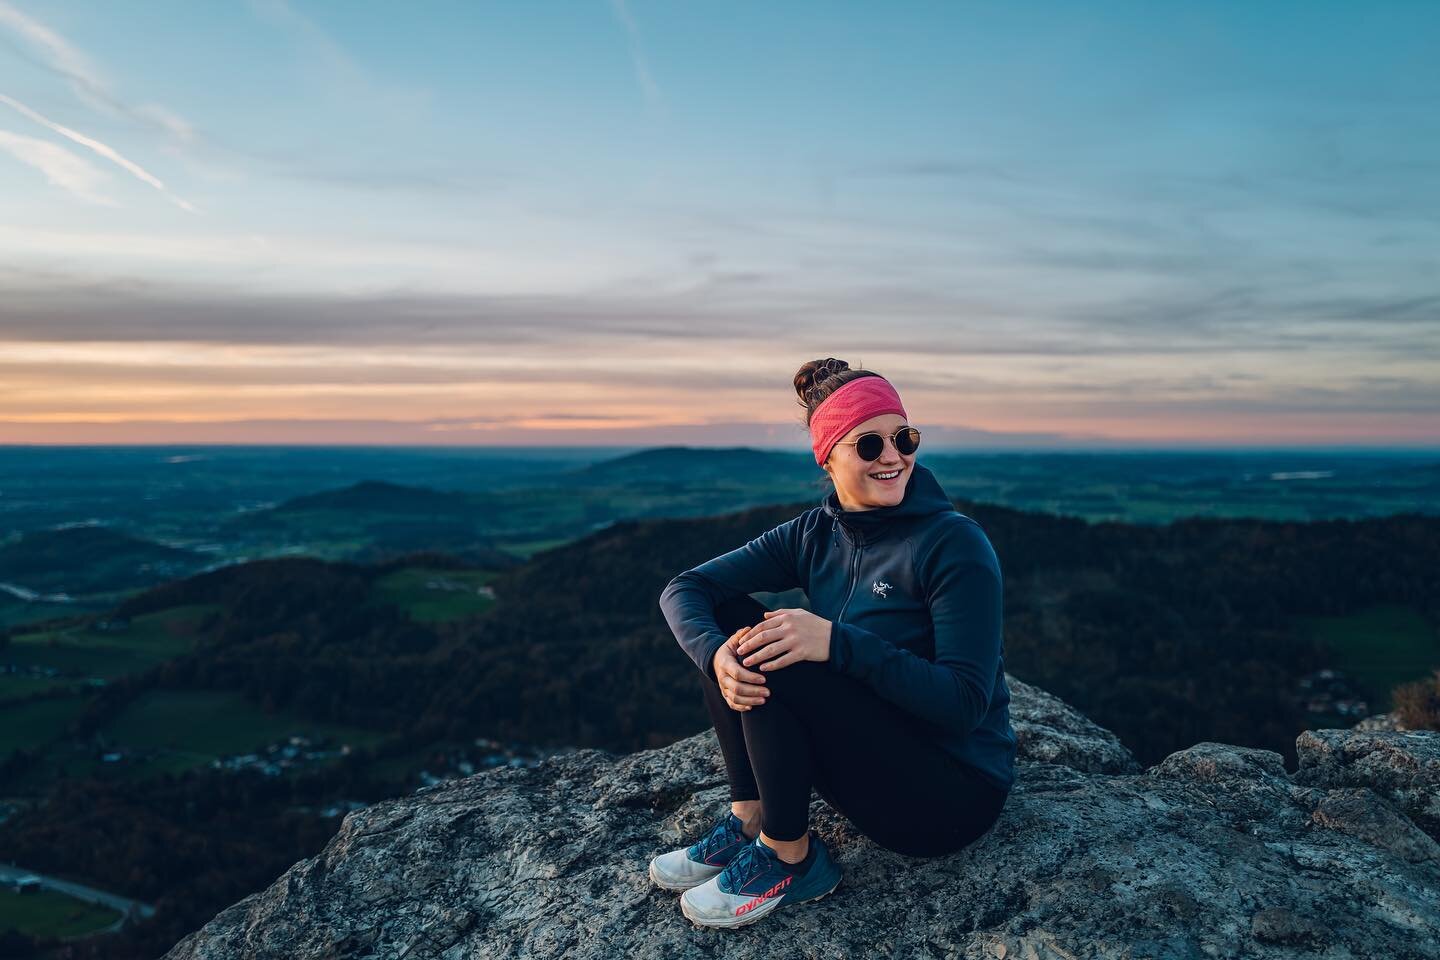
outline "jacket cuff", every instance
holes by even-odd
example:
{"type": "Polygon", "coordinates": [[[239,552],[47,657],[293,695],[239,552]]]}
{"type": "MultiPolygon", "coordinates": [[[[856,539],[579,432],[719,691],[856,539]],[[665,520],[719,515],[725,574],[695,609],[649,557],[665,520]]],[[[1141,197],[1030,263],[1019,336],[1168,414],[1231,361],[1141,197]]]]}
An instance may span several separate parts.
{"type": "Polygon", "coordinates": [[[832,627],[831,662],[834,669],[852,676],[863,677],[865,671],[874,666],[877,659],[879,646],[885,642],[875,634],[852,624],[834,623],[832,627]]]}
{"type": "Polygon", "coordinates": [[[712,682],[718,683],[718,679],[715,674],[713,662],[715,655],[721,647],[727,642],[728,638],[721,638],[719,641],[707,646],[703,661],[699,666],[703,674],[712,682]]]}
{"type": "Polygon", "coordinates": [[[852,658],[851,638],[846,629],[848,625],[837,622],[832,622],[831,627],[829,666],[834,672],[846,673],[852,658]]]}

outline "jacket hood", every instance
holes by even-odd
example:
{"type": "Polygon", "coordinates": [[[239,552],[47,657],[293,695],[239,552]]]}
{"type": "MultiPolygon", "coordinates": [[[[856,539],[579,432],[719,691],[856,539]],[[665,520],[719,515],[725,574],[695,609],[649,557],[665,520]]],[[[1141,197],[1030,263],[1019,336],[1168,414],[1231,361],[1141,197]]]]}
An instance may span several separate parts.
{"type": "Polygon", "coordinates": [[[954,511],[954,506],[930,470],[918,462],[913,463],[902,500],[897,504],[860,511],[847,511],[842,507],[834,490],[829,491],[822,502],[823,511],[844,528],[851,541],[870,542],[884,535],[887,529],[901,521],[954,511]]]}

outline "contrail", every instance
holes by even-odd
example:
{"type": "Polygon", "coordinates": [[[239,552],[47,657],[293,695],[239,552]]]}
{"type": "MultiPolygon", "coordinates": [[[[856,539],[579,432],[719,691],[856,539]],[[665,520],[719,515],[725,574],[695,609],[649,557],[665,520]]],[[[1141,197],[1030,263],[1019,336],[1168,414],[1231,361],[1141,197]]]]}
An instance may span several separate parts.
{"type": "Polygon", "coordinates": [[[107,81],[86,55],[57,32],[23,13],[4,0],[0,0],[0,26],[8,27],[38,53],[40,65],[68,80],[77,96],[88,105],[110,115],[124,116],[151,126],[158,126],[180,141],[187,143],[194,139],[194,131],[187,121],[160,105],[152,103],[133,105],[121,101],[110,90],[107,81]]]}
{"type": "Polygon", "coordinates": [[[625,31],[629,45],[633,67],[637,80],[649,103],[654,106],[661,102],[661,92],[650,71],[641,40],[638,26],[627,5],[626,0],[611,0],[610,6],[615,17],[625,31]]]}
{"type": "Polygon", "coordinates": [[[111,147],[79,132],[50,120],[24,104],[0,93],[0,103],[4,103],[31,120],[89,149],[119,166],[137,178],[153,187],[182,209],[192,213],[196,212],[193,205],[169,191],[161,180],[111,147]]]}

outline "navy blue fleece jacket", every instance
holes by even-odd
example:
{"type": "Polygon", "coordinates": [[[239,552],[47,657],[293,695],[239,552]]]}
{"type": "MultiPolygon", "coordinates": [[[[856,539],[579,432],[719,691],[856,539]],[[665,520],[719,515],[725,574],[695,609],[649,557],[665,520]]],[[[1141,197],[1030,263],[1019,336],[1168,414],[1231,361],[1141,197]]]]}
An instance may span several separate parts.
{"type": "Polygon", "coordinates": [[[1003,657],[1003,582],[998,559],[980,523],[956,511],[930,470],[915,462],[900,504],[855,512],[843,510],[833,490],[816,506],[738,548],[675,576],[661,593],[660,606],[681,647],[712,680],[714,654],[727,639],[713,615],[717,605],[740,594],[804,589],[814,614],[832,622],[830,667],[860,680],[925,723],[941,747],[1003,790],[1014,785],[1017,741],[1010,723],[1003,657]]]}

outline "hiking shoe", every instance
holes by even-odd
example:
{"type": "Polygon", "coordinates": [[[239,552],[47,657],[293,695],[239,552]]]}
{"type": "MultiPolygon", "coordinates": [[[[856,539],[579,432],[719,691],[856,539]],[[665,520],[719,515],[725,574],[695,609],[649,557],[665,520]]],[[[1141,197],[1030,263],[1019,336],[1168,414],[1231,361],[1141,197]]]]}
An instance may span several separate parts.
{"type": "Polygon", "coordinates": [[[692,846],[656,856],[650,863],[649,876],[657,886],[670,891],[684,891],[703,883],[719,874],[741,848],[751,841],[743,834],[743,822],[731,812],[727,814],[703,837],[692,846]]]}
{"type": "Polygon", "coordinates": [[[812,832],[806,860],[796,865],[785,864],[774,851],[758,838],[740,849],[721,872],[711,879],[685,892],[681,898],[681,910],[692,923],[708,927],[731,928],[755,922],[785,904],[800,903],[824,897],[835,889],[841,879],[841,872],[830,856],[827,846],[812,832]]]}

